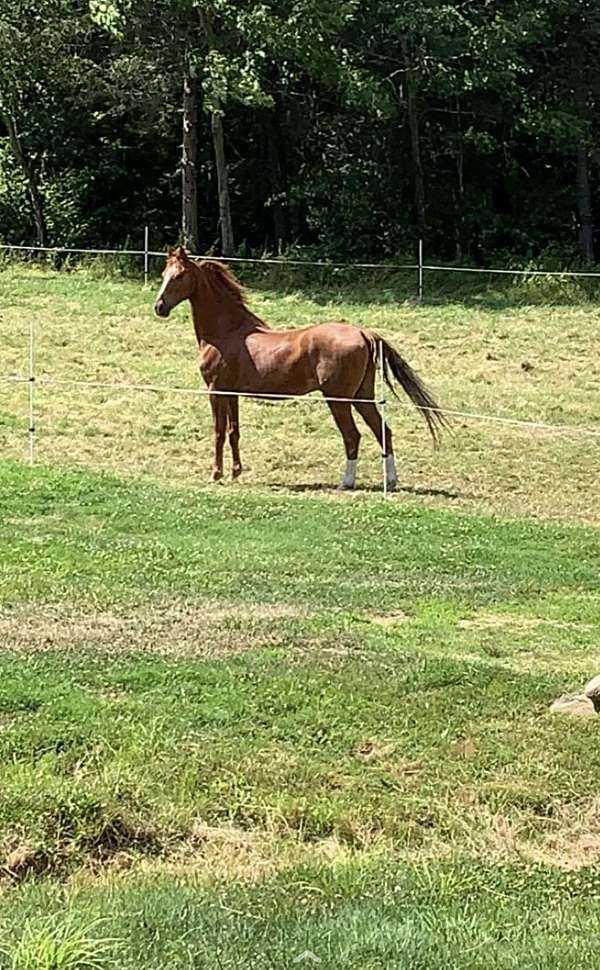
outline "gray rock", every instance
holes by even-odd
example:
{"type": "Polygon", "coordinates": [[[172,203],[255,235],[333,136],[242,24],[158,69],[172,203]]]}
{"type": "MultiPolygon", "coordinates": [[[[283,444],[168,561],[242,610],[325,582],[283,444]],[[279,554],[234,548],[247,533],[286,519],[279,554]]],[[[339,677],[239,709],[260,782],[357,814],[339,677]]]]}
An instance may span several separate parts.
{"type": "Polygon", "coordinates": [[[600,711],[600,675],[597,675],[587,683],[584,689],[584,693],[592,702],[597,713],[600,711]]]}
{"type": "Polygon", "coordinates": [[[554,701],[550,707],[551,713],[558,713],[578,717],[596,717],[596,709],[592,700],[585,694],[579,694],[577,695],[565,695],[554,701]]]}

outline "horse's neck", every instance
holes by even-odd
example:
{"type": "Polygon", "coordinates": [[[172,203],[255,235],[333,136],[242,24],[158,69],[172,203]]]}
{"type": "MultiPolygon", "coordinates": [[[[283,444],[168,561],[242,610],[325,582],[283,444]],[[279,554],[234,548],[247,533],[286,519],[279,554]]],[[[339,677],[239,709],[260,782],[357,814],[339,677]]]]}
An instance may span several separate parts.
{"type": "Polygon", "coordinates": [[[227,299],[216,301],[210,301],[202,300],[202,307],[199,300],[192,298],[191,302],[193,322],[197,340],[199,345],[204,341],[210,341],[238,333],[242,336],[254,330],[269,328],[243,305],[233,300],[227,299]]]}

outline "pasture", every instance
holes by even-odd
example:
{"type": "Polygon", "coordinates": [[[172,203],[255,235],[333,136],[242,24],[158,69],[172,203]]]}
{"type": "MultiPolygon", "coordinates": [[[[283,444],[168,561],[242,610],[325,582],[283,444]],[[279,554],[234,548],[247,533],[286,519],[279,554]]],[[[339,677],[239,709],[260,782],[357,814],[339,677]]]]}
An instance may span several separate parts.
{"type": "MultiPolygon", "coordinates": [[[[414,293],[414,277],[338,282],[331,272],[307,284],[297,272],[280,282],[268,268],[251,290],[250,307],[274,327],[307,325],[315,321],[341,319],[376,329],[393,342],[431,387],[442,405],[454,410],[529,419],[555,424],[592,425],[600,419],[600,325],[597,306],[584,292],[560,281],[534,281],[517,288],[458,295],[420,308],[405,298],[414,293]]],[[[187,304],[177,309],[168,320],[158,320],[151,311],[158,286],[144,290],[137,281],[93,277],[91,271],[61,272],[8,265],[0,275],[2,374],[28,374],[29,320],[36,325],[36,373],[53,379],[198,387],[197,352],[187,304]]],[[[401,490],[397,500],[512,516],[533,515],[565,521],[598,523],[596,447],[593,439],[456,418],[456,436],[435,454],[423,422],[403,395],[399,403],[388,393],[387,412],[395,434],[401,490]]],[[[60,466],[100,468],[122,474],[143,472],[159,480],[197,486],[208,484],[212,450],[210,409],[204,397],[59,386],[37,388],[38,460],[60,466]]],[[[313,404],[241,401],[243,486],[261,494],[335,489],[344,466],[343,446],[325,405],[316,397],[313,404]]],[[[20,457],[27,453],[28,387],[0,384],[0,446],[5,457],[20,457]]],[[[382,467],[376,444],[365,428],[359,464],[359,485],[380,489],[382,467]]],[[[247,268],[241,278],[254,280],[247,268]]]]}
{"type": "MultiPolygon", "coordinates": [[[[338,437],[321,405],[243,403],[242,439],[247,469],[242,481],[211,486],[207,400],[59,387],[39,388],[39,466],[26,468],[27,386],[0,385],[0,762],[0,967],[55,967],[47,954],[71,940],[71,967],[285,968],[308,949],[327,967],[577,968],[591,965],[597,949],[600,843],[598,722],[552,716],[548,704],[599,671],[597,442],[592,438],[457,422],[456,435],[434,456],[418,414],[390,403],[402,489],[385,503],[378,493],[381,459],[365,434],[359,475],[366,488],[351,496],[334,494],[343,460],[338,437]]],[[[340,317],[375,327],[398,346],[449,408],[590,425],[598,420],[598,306],[582,293],[511,289],[415,308],[393,288],[264,285],[251,305],[273,325],[340,317]]],[[[153,294],[130,281],[9,266],[0,274],[2,373],[26,373],[29,317],[35,313],[39,373],[65,378],[195,385],[195,349],[185,310],[166,322],[151,317],[153,294]]]]}

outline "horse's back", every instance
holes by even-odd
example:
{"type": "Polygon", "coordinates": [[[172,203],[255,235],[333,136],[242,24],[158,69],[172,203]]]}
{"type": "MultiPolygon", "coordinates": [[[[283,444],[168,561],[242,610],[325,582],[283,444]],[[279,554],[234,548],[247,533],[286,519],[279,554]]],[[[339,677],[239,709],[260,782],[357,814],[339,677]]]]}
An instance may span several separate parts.
{"type": "Polygon", "coordinates": [[[329,394],[353,397],[365,379],[373,353],[370,335],[358,327],[341,322],[331,322],[317,325],[304,331],[310,348],[309,352],[314,370],[320,389],[329,394]]]}
{"type": "Polygon", "coordinates": [[[349,342],[353,341],[359,343],[362,339],[362,330],[356,326],[343,321],[328,321],[330,322],[317,323],[301,329],[296,332],[312,335],[318,339],[331,340],[340,340],[345,342],[349,342]]]}
{"type": "Polygon", "coordinates": [[[288,353],[294,357],[304,353],[333,351],[350,352],[364,349],[369,343],[369,335],[358,327],[342,322],[330,322],[312,325],[307,327],[282,330],[264,330],[256,331],[247,338],[247,344],[268,348],[273,351],[279,350],[283,354],[288,353]]]}
{"type": "Polygon", "coordinates": [[[371,358],[369,335],[358,328],[341,322],[331,322],[291,330],[256,330],[248,334],[244,342],[244,352],[239,362],[238,379],[245,389],[262,392],[303,394],[318,389],[337,395],[353,395],[364,378],[371,358]]]}
{"type": "Polygon", "coordinates": [[[306,335],[306,342],[319,352],[332,354],[336,357],[345,357],[349,355],[357,354],[362,358],[365,351],[371,352],[372,337],[368,332],[356,326],[341,322],[330,322],[316,325],[306,328],[300,332],[306,335]]]}

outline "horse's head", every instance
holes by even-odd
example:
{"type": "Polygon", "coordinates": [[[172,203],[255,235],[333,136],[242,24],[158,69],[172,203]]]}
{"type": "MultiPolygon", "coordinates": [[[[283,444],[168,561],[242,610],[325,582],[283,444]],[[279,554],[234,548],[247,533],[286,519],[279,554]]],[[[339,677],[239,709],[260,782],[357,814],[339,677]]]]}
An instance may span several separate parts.
{"type": "Polygon", "coordinates": [[[165,268],[162,274],[163,281],[155,302],[154,308],[157,315],[164,318],[168,317],[171,310],[181,302],[191,297],[195,285],[194,266],[183,246],[179,246],[174,249],[169,249],[165,268]]]}

